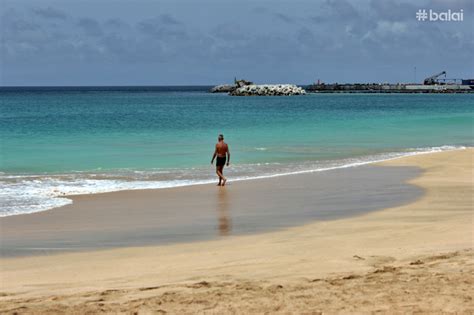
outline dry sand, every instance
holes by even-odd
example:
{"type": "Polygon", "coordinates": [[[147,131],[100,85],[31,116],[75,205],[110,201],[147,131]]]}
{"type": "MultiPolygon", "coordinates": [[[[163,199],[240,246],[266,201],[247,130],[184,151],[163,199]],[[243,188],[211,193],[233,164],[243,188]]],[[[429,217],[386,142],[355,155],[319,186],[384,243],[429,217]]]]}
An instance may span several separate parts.
{"type": "Polygon", "coordinates": [[[367,313],[371,312],[400,313],[474,313],[473,286],[474,282],[473,243],[473,178],[472,167],[473,149],[414,156],[382,163],[386,165],[418,166],[424,170],[423,174],[409,182],[425,189],[425,194],[416,202],[351,218],[309,224],[280,231],[256,235],[238,236],[220,240],[163,246],[119,249],[47,256],[1,259],[1,285],[0,312],[41,314],[64,313],[96,313],[100,312],[121,313],[241,313],[367,313]]]}

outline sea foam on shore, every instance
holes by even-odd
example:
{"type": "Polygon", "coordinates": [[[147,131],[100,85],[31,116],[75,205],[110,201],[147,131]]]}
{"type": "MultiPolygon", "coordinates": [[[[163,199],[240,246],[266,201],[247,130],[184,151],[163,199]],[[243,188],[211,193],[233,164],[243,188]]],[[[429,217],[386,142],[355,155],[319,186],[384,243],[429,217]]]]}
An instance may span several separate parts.
{"type": "MultiPolygon", "coordinates": [[[[0,175],[0,197],[2,206],[0,210],[0,217],[38,212],[66,205],[73,202],[65,196],[71,195],[92,194],[128,190],[157,189],[214,183],[215,179],[212,169],[208,167],[192,168],[182,170],[170,169],[131,170],[123,169],[106,172],[97,171],[85,172],[76,172],[64,174],[30,175],[0,175]]],[[[461,149],[466,148],[462,146],[442,146],[438,147],[432,147],[409,149],[402,151],[377,154],[360,157],[335,160],[313,161],[286,163],[262,163],[234,165],[226,170],[230,181],[237,181],[259,179],[290,175],[324,171],[357,166],[413,155],[461,149]]],[[[263,148],[255,148],[260,151],[263,148]]]]}

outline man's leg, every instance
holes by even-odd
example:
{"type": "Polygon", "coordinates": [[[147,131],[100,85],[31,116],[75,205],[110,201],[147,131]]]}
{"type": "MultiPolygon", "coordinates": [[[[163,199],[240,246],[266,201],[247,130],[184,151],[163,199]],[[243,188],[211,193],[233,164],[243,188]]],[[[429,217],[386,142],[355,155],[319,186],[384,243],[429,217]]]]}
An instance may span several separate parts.
{"type": "Polygon", "coordinates": [[[222,179],[222,185],[220,186],[225,186],[227,179],[224,177],[223,173],[224,165],[222,165],[221,167],[220,165],[219,172],[220,174],[219,175],[222,179]]]}
{"type": "Polygon", "coordinates": [[[220,166],[216,166],[216,173],[219,179],[219,181],[217,185],[217,186],[221,186],[222,178],[220,171],[220,166]]]}

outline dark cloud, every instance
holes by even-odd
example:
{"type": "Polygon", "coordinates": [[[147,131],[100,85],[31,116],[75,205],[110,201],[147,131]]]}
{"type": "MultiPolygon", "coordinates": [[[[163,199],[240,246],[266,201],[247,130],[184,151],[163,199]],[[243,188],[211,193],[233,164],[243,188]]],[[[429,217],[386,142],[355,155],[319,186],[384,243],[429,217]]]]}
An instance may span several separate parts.
{"type": "Polygon", "coordinates": [[[402,3],[383,1],[371,0],[370,7],[372,11],[372,15],[379,20],[398,21],[414,21],[415,12],[420,8],[411,3],[401,2],[402,3]]]}
{"type": "Polygon", "coordinates": [[[34,14],[43,18],[50,19],[56,19],[63,20],[67,18],[67,14],[66,14],[62,11],[49,7],[45,7],[47,8],[39,8],[33,9],[34,14]]]}
{"type": "Polygon", "coordinates": [[[101,27],[100,23],[95,20],[91,18],[80,18],[77,24],[84,32],[87,36],[99,36],[103,35],[102,27],[101,27]]]}
{"type": "Polygon", "coordinates": [[[0,24],[2,29],[2,35],[5,36],[10,37],[19,33],[24,32],[34,31],[40,27],[37,23],[35,23],[30,20],[25,18],[25,16],[17,12],[18,11],[13,9],[9,9],[2,13],[0,20],[0,24]]]}
{"type": "Polygon", "coordinates": [[[344,22],[348,20],[358,19],[360,16],[360,14],[351,3],[346,0],[326,0],[322,8],[328,10],[331,15],[340,18],[336,21],[344,22]]]}
{"type": "Polygon", "coordinates": [[[369,16],[367,12],[361,14],[348,0],[325,0],[316,14],[311,15],[307,18],[311,23],[316,25],[319,29],[323,29],[332,33],[340,33],[344,36],[348,35],[353,36],[361,36],[371,28],[375,26],[374,20],[378,19],[369,16]]]}
{"type": "Polygon", "coordinates": [[[138,23],[137,27],[139,31],[145,34],[156,38],[167,39],[171,38],[184,40],[187,38],[187,34],[185,30],[178,21],[174,19],[168,15],[162,15],[157,17],[149,19],[144,20],[138,23]]]}
{"type": "Polygon", "coordinates": [[[215,37],[219,39],[230,41],[239,41],[244,40],[248,38],[246,33],[239,24],[218,24],[211,32],[211,34],[215,37]]]}
{"type": "Polygon", "coordinates": [[[275,13],[275,17],[280,20],[286,23],[291,24],[295,23],[295,19],[287,15],[280,13],[275,13]]]}
{"type": "Polygon", "coordinates": [[[118,18],[109,18],[111,19],[107,19],[104,24],[107,28],[108,27],[115,29],[120,29],[129,28],[129,27],[128,23],[127,23],[122,20],[118,18]]]}
{"type": "Polygon", "coordinates": [[[159,18],[163,24],[172,25],[180,25],[181,23],[170,15],[168,14],[162,14],[159,18]]]}

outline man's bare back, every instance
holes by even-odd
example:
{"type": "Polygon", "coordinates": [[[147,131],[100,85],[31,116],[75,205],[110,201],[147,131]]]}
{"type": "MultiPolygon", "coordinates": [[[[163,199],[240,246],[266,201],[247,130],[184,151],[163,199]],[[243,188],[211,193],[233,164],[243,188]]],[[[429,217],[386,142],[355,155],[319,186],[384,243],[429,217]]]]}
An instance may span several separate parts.
{"type": "Polygon", "coordinates": [[[223,141],[216,143],[216,148],[217,156],[220,157],[225,157],[228,151],[228,145],[223,141]]]}

